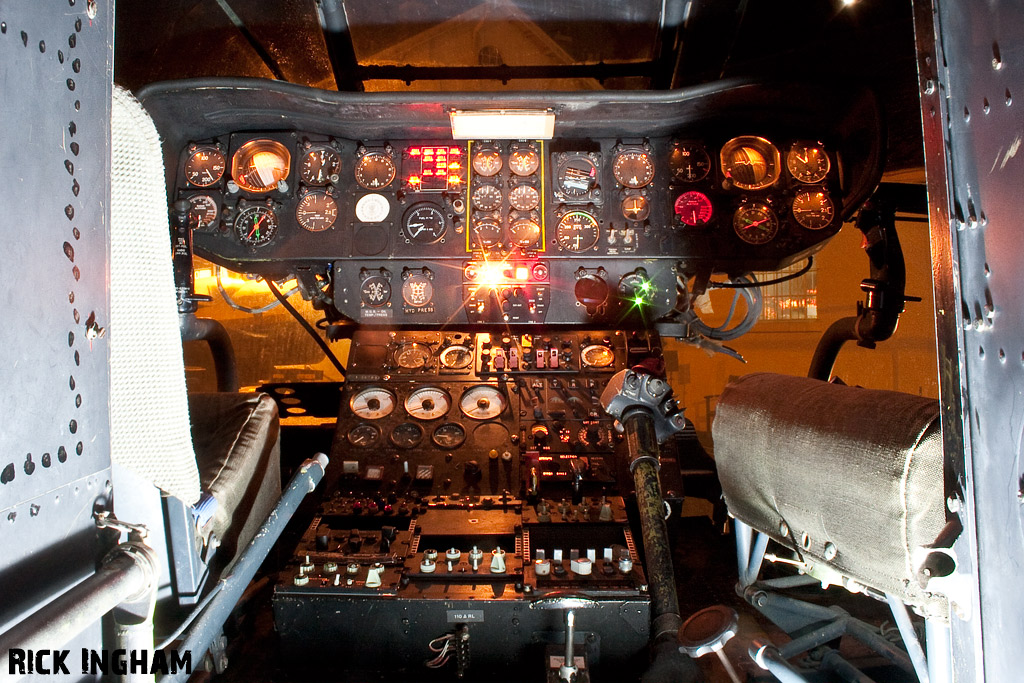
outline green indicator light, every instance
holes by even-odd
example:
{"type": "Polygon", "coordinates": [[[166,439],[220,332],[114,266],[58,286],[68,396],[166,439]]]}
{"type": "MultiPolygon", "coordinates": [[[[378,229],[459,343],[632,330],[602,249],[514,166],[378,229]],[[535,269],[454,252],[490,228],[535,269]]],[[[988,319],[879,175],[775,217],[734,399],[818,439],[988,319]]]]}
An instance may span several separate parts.
{"type": "Polygon", "coordinates": [[[640,287],[644,292],[646,292],[650,291],[651,287],[651,283],[648,281],[643,281],[640,287]]]}

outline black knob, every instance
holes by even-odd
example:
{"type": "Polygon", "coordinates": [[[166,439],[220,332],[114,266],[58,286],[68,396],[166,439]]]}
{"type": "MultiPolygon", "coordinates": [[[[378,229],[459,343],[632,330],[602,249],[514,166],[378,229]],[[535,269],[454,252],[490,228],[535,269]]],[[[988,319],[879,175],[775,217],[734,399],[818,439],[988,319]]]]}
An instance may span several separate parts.
{"type": "Polygon", "coordinates": [[[316,549],[319,551],[327,551],[329,546],[329,536],[330,528],[326,525],[318,525],[316,532],[316,549]]]}
{"type": "Polygon", "coordinates": [[[395,540],[397,531],[395,526],[383,526],[381,530],[382,538],[390,542],[395,540]]]}

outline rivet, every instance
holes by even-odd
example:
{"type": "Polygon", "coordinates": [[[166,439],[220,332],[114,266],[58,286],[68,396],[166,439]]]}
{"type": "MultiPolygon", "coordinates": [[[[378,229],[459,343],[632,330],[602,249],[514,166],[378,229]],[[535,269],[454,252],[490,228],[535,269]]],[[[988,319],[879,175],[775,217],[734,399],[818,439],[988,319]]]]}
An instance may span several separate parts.
{"type": "Polygon", "coordinates": [[[781,521],[779,527],[780,533],[784,536],[788,536],[790,531],[788,525],[785,521],[781,521]]]}
{"type": "Polygon", "coordinates": [[[832,561],[836,557],[838,552],[836,547],[832,542],[827,542],[824,547],[824,556],[827,561],[832,561]]]}

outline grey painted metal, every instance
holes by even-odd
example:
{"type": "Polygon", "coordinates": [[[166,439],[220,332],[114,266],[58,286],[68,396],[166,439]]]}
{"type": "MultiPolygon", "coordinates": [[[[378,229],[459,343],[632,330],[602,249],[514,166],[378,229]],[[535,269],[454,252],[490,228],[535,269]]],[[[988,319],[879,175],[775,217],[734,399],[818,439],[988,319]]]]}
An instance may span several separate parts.
{"type": "MultiPolygon", "coordinates": [[[[177,648],[179,652],[190,652],[193,662],[197,666],[215,638],[264,559],[305,496],[314,490],[323,477],[328,461],[327,456],[322,453],[302,464],[285,489],[279,501],[243,552],[239,556],[230,573],[219,581],[220,590],[185,634],[184,642],[177,648]]],[[[182,683],[190,676],[186,671],[175,674],[168,674],[160,679],[161,683],[182,683]]]]}
{"type": "Polygon", "coordinates": [[[1024,183],[1024,120],[1019,112],[1024,96],[1024,9],[1019,2],[942,2],[918,4],[915,16],[919,44],[926,160],[931,209],[935,296],[940,344],[940,386],[943,390],[944,436],[949,455],[963,455],[961,482],[964,489],[964,535],[955,549],[968,590],[955,598],[951,628],[955,680],[1004,681],[1019,678],[1019,639],[1024,630],[1024,593],[1016,589],[1024,562],[1023,463],[1024,403],[1018,399],[1024,382],[1024,310],[1020,302],[1020,193],[1024,183]]]}
{"type": "Polygon", "coordinates": [[[950,635],[950,629],[948,625],[942,624],[935,620],[930,620],[925,623],[929,673],[930,683],[950,683],[952,679],[952,659],[950,635]]]}
{"type": "Polygon", "coordinates": [[[897,597],[887,594],[886,599],[912,662],[920,683],[930,683],[929,666],[923,649],[915,631],[905,605],[897,597]]]}
{"type": "Polygon", "coordinates": [[[136,601],[153,591],[158,570],[155,558],[148,547],[134,542],[118,546],[92,576],[56,598],[0,636],[0,682],[20,680],[21,675],[12,675],[9,663],[10,651],[15,648],[35,651],[60,649],[79,634],[123,602],[136,601]]]}
{"type": "Polygon", "coordinates": [[[777,648],[770,644],[754,640],[749,647],[748,654],[760,667],[767,670],[782,683],[808,683],[807,679],[786,661],[777,648]]]}
{"type": "MultiPolygon", "coordinates": [[[[109,169],[109,120],[113,47],[113,2],[68,1],[43,3],[9,2],[0,3],[0,120],[5,128],[0,140],[0,168],[5,244],[0,253],[0,268],[5,284],[0,300],[5,322],[0,329],[0,359],[4,388],[0,395],[0,541],[1,629],[24,617],[57,590],[66,589],[93,572],[102,552],[91,514],[94,506],[109,503],[108,352],[105,336],[91,339],[108,320],[107,282],[109,169]]],[[[89,625],[68,647],[100,647],[99,623],[89,625]]]]}
{"type": "Polygon", "coordinates": [[[754,531],[750,526],[737,519],[733,520],[738,565],[739,585],[744,588],[748,587],[755,582],[760,571],[769,538],[766,534],[754,531]]]}

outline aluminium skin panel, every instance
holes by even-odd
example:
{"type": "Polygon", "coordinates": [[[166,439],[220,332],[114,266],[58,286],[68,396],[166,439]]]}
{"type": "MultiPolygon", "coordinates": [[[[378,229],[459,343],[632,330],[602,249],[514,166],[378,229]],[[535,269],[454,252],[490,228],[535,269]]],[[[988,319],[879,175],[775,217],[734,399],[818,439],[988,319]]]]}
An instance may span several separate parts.
{"type": "MultiPolygon", "coordinates": [[[[0,118],[5,128],[0,140],[0,173],[4,218],[0,266],[5,282],[0,305],[5,320],[0,335],[0,360],[5,388],[0,393],[0,547],[4,551],[0,563],[0,626],[2,630],[51,595],[92,573],[103,549],[93,518],[94,505],[106,505],[110,496],[107,338],[99,334],[108,319],[109,140],[113,34],[113,2],[82,0],[39,3],[7,2],[0,4],[0,118]]],[[[98,622],[66,648],[100,647],[100,628],[98,622]]],[[[67,680],[92,680],[76,674],[67,680]]]]}
{"type": "Polygon", "coordinates": [[[1024,629],[1024,595],[1017,589],[1024,560],[1024,399],[1024,312],[1020,300],[1020,193],[1024,183],[1024,120],[1019,109],[1024,103],[1024,7],[1018,2],[944,2],[915,2],[926,160],[931,208],[933,264],[945,451],[962,463],[958,472],[964,495],[961,514],[966,529],[956,547],[961,572],[966,575],[966,590],[954,600],[951,624],[955,681],[1006,681],[1019,679],[1019,641],[1024,629]]]}

